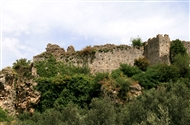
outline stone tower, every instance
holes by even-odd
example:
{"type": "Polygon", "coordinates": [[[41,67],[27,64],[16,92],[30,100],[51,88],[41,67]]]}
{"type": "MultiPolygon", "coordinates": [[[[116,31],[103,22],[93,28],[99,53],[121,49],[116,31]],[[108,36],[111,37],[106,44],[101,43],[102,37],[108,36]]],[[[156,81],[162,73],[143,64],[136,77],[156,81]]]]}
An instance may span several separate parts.
{"type": "Polygon", "coordinates": [[[146,44],[145,49],[145,50],[144,54],[147,59],[149,60],[151,65],[154,64],[161,63],[165,63],[170,64],[170,58],[169,60],[170,50],[170,40],[169,36],[165,34],[164,36],[163,36],[159,34],[157,36],[151,39],[150,38],[146,44]]]}

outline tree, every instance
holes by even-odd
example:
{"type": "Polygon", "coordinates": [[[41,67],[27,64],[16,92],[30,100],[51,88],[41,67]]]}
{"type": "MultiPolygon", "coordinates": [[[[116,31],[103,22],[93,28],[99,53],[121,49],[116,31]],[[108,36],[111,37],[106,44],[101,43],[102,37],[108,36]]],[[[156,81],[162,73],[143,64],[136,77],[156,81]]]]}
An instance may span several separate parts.
{"type": "Polygon", "coordinates": [[[179,74],[181,77],[185,77],[189,78],[190,72],[190,59],[189,55],[185,54],[186,55],[181,55],[179,54],[175,56],[173,61],[173,65],[177,67],[179,70],[179,74]]]}
{"type": "Polygon", "coordinates": [[[22,58],[18,60],[15,60],[17,61],[13,63],[13,69],[17,70],[21,68],[22,67],[26,67],[30,66],[31,63],[29,59],[28,62],[26,58],[22,58]]]}
{"type": "Polygon", "coordinates": [[[142,39],[138,37],[139,38],[133,38],[131,39],[132,43],[132,46],[135,47],[139,48],[140,47],[144,44],[142,44],[142,39]]]}
{"type": "Polygon", "coordinates": [[[178,39],[174,40],[173,40],[170,47],[170,60],[172,64],[174,61],[175,56],[179,54],[182,55],[188,54],[187,53],[187,51],[182,42],[178,39]]]}
{"type": "Polygon", "coordinates": [[[132,77],[135,80],[139,81],[140,85],[142,85],[144,88],[149,89],[153,87],[155,87],[161,83],[164,82],[169,82],[170,80],[175,81],[179,78],[179,70],[176,66],[172,65],[162,64],[156,64],[158,65],[149,66],[146,71],[147,72],[137,74],[132,77]]]}
{"type": "Polygon", "coordinates": [[[35,63],[35,67],[37,68],[37,74],[42,77],[52,77],[56,75],[57,75],[57,69],[58,71],[57,64],[55,57],[54,57],[51,55],[47,60],[41,61],[35,63]]]}
{"type": "Polygon", "coordinates": [[[15,60],[17,61],[13,63],[13,67],[12,67],[19,75],[20,76],[31,76],[31,70],[30,69],[31,65],[31,61],[26,59],[27,58],[22,58],[18,60],[15,60]]]}
{"type": "Polygon", "coordinates": [[[149,60],[148,60],[145,58],[137,58],[139,59],[135,59],[134,62],[134,66],[140,67],[138,68],[142,70],[142,71],[146,71],[147,68],[150,64],[149,60]]]}
{"type": "Polygon", "coordinates": [[[189,103],[190,95],[190,91],[186,84],[183,83],[183,81],[179,81],[174,83],[173,82],[167,83],[160,86],[159,85],[159,89],[153,89],[146,91],[140,96],[133,100],[132,103],[127,104],[126,107],[122,110],[121,115],[121,120],[123,124],[136,125],[170,125],[182,125],[189,124],[190,118],[190,107],[189,103]]]}
{"type": "Polygon", "coordinates": [[[109,99],[104,99],[94,98],[91,103],[91,105],[90,103],[91,109],[89,110],[85,119],[86,125],[115,125],[116,113],[113,105],[109,99]]]}
{"type": "Polygon", "coordinates": [[[132,77],[134,75],[142,72],[137,66],[133,66],[126,64],[120,64],[120,69],[123,73],[129,77],[132,77]]]}

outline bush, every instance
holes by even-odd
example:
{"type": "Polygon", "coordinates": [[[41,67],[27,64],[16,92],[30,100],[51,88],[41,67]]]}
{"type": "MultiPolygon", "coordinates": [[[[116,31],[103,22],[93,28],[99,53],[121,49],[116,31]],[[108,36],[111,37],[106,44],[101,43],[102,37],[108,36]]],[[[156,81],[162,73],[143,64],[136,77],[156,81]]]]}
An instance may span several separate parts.
{"type": "Polygon", "coordinates": [[[143,45],[142,40],[142,39],[138,37],[139,38],[133,38],[131,39],[132,43],[133,48],[134,47],[138,47],[138,48],[142,46],[143,45]]]}
{"type": "Polygon", "coordinates": [[[139,68],[135,66],[131,66],[127,64],[120,64],[120,69],[123,73],[129,77],[131,77],[136,74],[141,73],[141,70],[139,68]]]}
{"type": "Polygon", "coordinates": [[[27,60],[26,58],[22,58],[18,60],[15,60],[17,61],[13,63],[13,67],[12,67],[17,73],[21,78],[21,76],[30,77],[31,75],[31,64],[30,60],[27,60]]]}
{"type": "Polygon", "coordinates": [[[123,76],[123,72],[119,69],[115,69],[117,70],[113,70],[111,73],[111,77],[115,79],[119,77],[123,76]]]}
{"type": "Polygon", "coordinates": [[[132,78],[137,81],[138,81],[141,86],[146,89],[150,89],[151,88],[156,87],[157,82],[153,79],[152,80],[151,76],[144,73],[140,73],[135,75],[132,77],[132,78]]]}
{"type": "Polygon", "coordinates": [[[8,116],[7,112],[5,112],[0,106],[0,122],[6,122],[11,120],[11,118],[12,117],[8,116]]]}
{"type": "Polygon", "coordinates": [[[96,89],[94,87],[94,83],[93,79],[87,76],[83,75],[73,75],[70,80],[67,82],[66,86],[63,90],[59,96],[60,97],[56,100],[58,105],[59,103],[65,105],[69,103],[70,102],[75,102],[73,103],[80,105],[78,106],[84,107],[91,102],[92,97],[94,92],[96,89]]]}
{"type": "Polygon", "coordinates": [[[170,47],[170,60],[172,64],[174,61],[175,56],[179,54],[182,55],[188,54],[187,53],[187,51],[182,42],[178,39],[174,40],[173,40],[170,47]]]}
{"type": "Polygon", "coordinates": [[[181,78],[182,77],[190,78],[189,76],[190,72],[190,59],[189,55],[185,54],[186,55],[181,55],[179,54],[174,57],[173,65],[177,67],[179,70],[178,76],[179,74],[181,78]]]}
{"type": "Polygon", "coordinates": [[[134,66],[136,66],[143,71],[146,71],[147,67],[151,64],[150,63],[146,58],[138,58],[140,59],[135,59],[134,62],[134,66]]]}
{"type": "Polygon", "coordinates": [[[22,67],[29,67],[31,63],[28,59],[28,62],[26,58],[22,58],[18,60],[15,60],[17,61],[13,63],[13,69],[17,70],[21,68],[22,67]]]}
{"type": "Polygon", "coordinates": [[[115,125],[116,116],[116,112],[115,112],[113,104],[111,103],[109,99],[102,99],[94,98],[91,103],[90,106],[91,107],[87,114],[87,116],[85,118],[86,125],[115,125]]]}
{"type": "Polygon", "coordinates": [[[109,73],[107,72],[103,73],[99,72],[95,74],[95,82],[98,83],[102,80],[110,78],[109,77],[109,73]]]}
{"type": "Polygon", "coordinates": [[[175,83],[171,82],[170,84],[168,83],[162,86],[160,86],[158,90],[152,89],[145,92],[141,96],[136,98],[133,102],[125,106],[127,107],[123,109],[121,113],[121,118],[122,124],[127,124],[134,125],[132,124],[145,125],[149,124],[154,125],[154,124],[161,125],[180,125],[189,124],[190,118],[190,105],[189,107],[190,92],[189,88],[182,82],[177,82],[175,83]]]}
{"type": "Polygon", "coordinates": [[[127,92],[129,92],[130,85],[131,83],[127,78],[123,77],[119,77],[116,79],[116,83],[119,88],[118,97],[122,99],[122,100],[126,100],[127,98],[127,92]]]}
{"type": "Polygon", "coordinates": [[[51,55],[48,59],[44,61],[40,61],[35,63],[35,67],[37,68],[37,74],[42,77],[54,77],[58,72],[57,71],[58,67],[56,65],[56,59],[51,55]]]}
{"type": "Polygon", "coordinates": [[[141,73],[133,76],[132,78],[135,80],[139,81],[140,85],[142,85],[144,88],[149,89],[153,87],[155,87],[161,83],[164,82],[169,82],[170,80],[175,82],[179,77],[179,70],[176,66],[164,64],[158,64],[156,65],[155,65],[148,67],[147,71],[145,73],[141,73]]]}

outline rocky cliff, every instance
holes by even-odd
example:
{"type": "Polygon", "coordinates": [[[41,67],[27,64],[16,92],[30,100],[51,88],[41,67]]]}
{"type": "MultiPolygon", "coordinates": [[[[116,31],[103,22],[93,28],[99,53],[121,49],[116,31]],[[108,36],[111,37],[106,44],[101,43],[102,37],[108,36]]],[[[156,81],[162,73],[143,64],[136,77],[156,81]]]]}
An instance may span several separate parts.
{"type": "Polygon", "coordinates": [[[8,67],[0,71],[0,107],[7,110],[10,115],[14,115],[20,113],[24,111],[28,111],[31,113],[33,113],[34,112],[33,105],[39,103],[40,93],[34,90],[34,86],[35,86],[38,84],[33,81],[33,78],[29,78],[23,77],[18,76],[17,74],[12,68],[8,67]]]}

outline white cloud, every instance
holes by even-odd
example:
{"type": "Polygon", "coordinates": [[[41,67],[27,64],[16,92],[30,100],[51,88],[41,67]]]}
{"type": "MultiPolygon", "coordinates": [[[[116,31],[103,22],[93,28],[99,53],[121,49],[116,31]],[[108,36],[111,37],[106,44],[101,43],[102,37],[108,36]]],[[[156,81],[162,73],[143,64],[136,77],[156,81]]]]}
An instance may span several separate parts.
{"type": "Polygon", "coordinates": [[[30,55],[31,59],[31,53],[40,53],[45,50],[46,44],[51,41],[65,47],[67,45],[74,44],[74,46],[90,45],[95,44],[104,44],[108,42],[113,44],[130,44],[130,37],[135,37],[139,35],[144,41],[159,34],[169,34],[172,40],[178,38],[184,40],[189,40],[189,25],[187,3],[183,3],[165,2],[166,3],[158,2],[113,2],[31,2],[21,1],[19,2],[3,2],[3,40],[4,38],[3,46],[7,48],[3,51],[12,52],[17,56],[12,55],[10,58],[14,57],[14,59],[19,57],[30,55]],[[63,30],[63,35],[66,34],[67,38],[62,38],[57,41],[57,35],[54,36],[49,33],[55,32],[54,34],[63,30]],[[81,40],[83,40],[90,43],[81,43],[81,40]],[[56,29],[60,29],[57,32],[56,29]]]}
{"type": "Polygon", "coordinates": [[[19,41],[19,39],[15,38],[3,38],[2,45],[2,57],[3,61],[2,62],[4,67],[7,66],[11,66],[14,61],[21,58],[25,58],[32,59],[27,57],[29,57],[32,55],[30,54],[35,52],[35,50],[31,48],[31,47],[27,45],[27,43],[24,44],[19,41]],[[11,60],[11,62],[7,62],[7,60],[11,60]]]}

